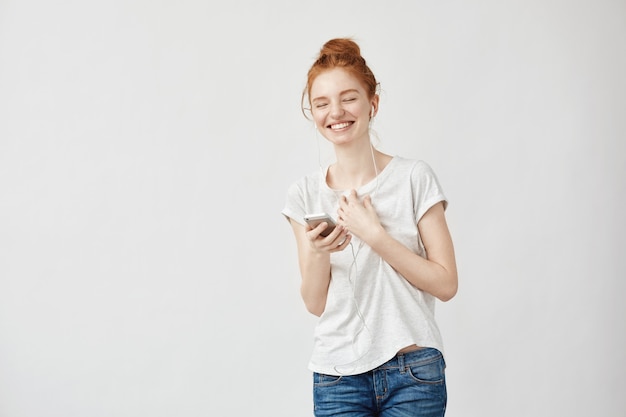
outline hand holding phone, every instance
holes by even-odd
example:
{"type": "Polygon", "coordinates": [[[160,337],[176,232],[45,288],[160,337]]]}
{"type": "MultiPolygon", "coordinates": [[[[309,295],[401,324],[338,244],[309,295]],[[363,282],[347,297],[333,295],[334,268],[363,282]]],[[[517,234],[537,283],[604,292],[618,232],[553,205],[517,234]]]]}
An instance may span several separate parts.
{"type": "Polygon", "coordinates": [[[332,217],[326,213],[318,213],[316,214],[306,214],[304,217],[305,222],[313,228],[317,227],[320,223],[325,222],[327,223],[327,227],[319,234],[325,237],[329,235],[333,231],[336,226],[336,224],[332,217]]]}

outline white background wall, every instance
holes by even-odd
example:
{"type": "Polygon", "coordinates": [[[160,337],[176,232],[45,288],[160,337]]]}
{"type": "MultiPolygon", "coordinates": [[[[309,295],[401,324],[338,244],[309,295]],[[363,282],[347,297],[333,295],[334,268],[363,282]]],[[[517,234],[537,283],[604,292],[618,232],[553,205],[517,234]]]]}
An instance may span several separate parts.
{"type": "Polygon", "coordinates": [[[300,114],[299,99],[307,71],[323,42],[335,36],[354,36],[382,85],[381,108],[375,124],[384,151],[430,162],[450,199],[448,218],[457,250],[461,288],[455,300],[437,307],[448,361],[449,416],[624,416],[626,334],[625,279],[626,5],[623,1],[542,0],[424,1],[175,1],[84,1],[0,0],[0,417],[197,416],[311,416],[311,376],[306,369],[315,319],[307,314],[300,300],[294,238],[280,213],[288,184],[317,167],[317,148],[311,126],[300,114]]]}

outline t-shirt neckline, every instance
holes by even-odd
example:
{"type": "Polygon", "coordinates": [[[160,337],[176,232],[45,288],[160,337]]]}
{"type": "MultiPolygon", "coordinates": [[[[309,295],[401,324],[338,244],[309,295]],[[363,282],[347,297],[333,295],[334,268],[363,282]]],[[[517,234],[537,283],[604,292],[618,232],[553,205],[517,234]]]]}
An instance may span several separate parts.
{"type": "MultiPolygon", "coordinates": [[[[379,189],[381,182],[388,174],[391,171],[390,166],[396,164],[397,156],[393,155],[391,160],[389,162],[373,179],[357,188],[357,194],[367,194],[369,189],[373,188],[376,189],[378,184],[379,189]]],[[[330,166],[332,164],[328,164],[323,171],[323,175],[321,181],[325,190],[332,192],[338,195],[341,195],[349,192],[352,189],[334,189],[329,186],[326,180],[330,166]]]]}

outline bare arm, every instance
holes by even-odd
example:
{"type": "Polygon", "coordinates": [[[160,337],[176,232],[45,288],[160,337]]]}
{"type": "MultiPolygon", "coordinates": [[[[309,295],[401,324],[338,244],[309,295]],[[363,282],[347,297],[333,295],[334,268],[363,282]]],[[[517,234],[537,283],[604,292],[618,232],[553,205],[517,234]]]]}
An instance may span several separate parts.
{"type": "Polygon", "coordinates": [[[443,203],[438,203],[427,211],[418,224],[419,231],[426,249],[428,260],[414,253],[389,235],[382,227],[372,237],[369,243],[376,252],[407,280],[416,287],[433,295],[443,301],[448,301],[457,293],[458,281],[455,257],[452,242],[444,214],[443,203]]]}
{"type": "Polygon", "coordinates": [[[301,284],[301,295],[308,311],[317,316],[321,315],[324,311],[331,274],[330,267],[330,254],[336,251],[343,250],[349,243],[351,236],[347,235],[347,230],[341,226],[336,227],[334,231],[326,237],[319,235],[326,228],[326,223],[322,223],[312,230],[308,225],[304,226],[290,219],[290,223],[294,232],[297,244],[299,265],[302,279],[301,284]]]}
{"type": "Polygon", "coordinates": [[[382,226],[371,204],[371,201],[367,195],[362,202],[357,199],[355,191],[342,200],[340,212],[340,223],[347,227],[349,231],[359,237],[414,286],[433,295],[443,301],[448,301],[456,294],[458,286],[457,270],[452,240],[447,225],[444,212],[443,203],[437,203],[426,212],[418,223],[418,228],[427,253],[427,259],[414,253],[387,233],[382,226]]]}

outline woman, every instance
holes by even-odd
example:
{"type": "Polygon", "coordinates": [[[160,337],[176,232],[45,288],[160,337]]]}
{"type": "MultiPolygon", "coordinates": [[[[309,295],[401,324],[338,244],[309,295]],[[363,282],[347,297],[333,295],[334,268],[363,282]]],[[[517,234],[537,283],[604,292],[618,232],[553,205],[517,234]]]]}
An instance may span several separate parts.
{"type": "Polygon", "coordinates": [[[334,147],[336,161],[325,169],[302,178],[289,188],[286,205],[282,213],[289,219],[296,238],[301,276],[301,294],[307,310],[319,317],[309,369],[314,372],[314,408],[316,416],[444,416],[447,398],[444,371],[443,344],[434,316],[435,298],[446,302],[457,292],[457,273],[453,246],[444,213],[447,202],[435,174],[426,163],[385,154],[375,149],[370,141],[370,121],[377,114],[379,104],[378,83],[361,55],[359,46],[350,39],[333,39],[325,44],[308,74],[307,84],[303,93],[303,103],[308,102],[315,127],[334,147]],[[323,212],[334,215],[337,225],[327,237],[321,235],[328,225],[324,222],[313,228],[304,222],[305,214],[323,212]]]}

